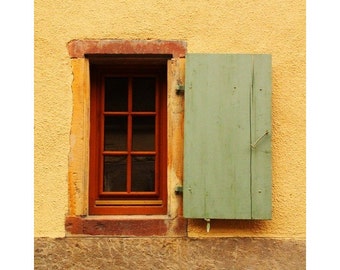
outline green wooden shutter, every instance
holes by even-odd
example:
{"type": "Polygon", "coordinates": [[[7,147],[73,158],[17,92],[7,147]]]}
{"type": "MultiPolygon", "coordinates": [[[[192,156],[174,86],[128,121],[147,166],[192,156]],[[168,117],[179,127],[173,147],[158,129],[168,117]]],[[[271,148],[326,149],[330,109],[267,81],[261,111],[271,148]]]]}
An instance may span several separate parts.
{"type": "Polygon", "coordinates": [[[224,219],[271,219],[271,55],[211,54],[187,54],[186,59],[185,103],[184,138],[184,182],[183,187],[184,217],[191,218],[224,219]]]}

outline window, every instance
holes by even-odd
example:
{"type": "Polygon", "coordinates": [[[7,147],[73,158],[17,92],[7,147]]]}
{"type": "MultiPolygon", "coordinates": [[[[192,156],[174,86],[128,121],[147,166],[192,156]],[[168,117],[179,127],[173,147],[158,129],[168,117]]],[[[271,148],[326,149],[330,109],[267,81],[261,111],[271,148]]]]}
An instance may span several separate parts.
{"type": "Polygon", "coordinates": [[[103,39],[97,40],[71,40],[66,46],[70,55],[73,78],[72,85],[73,105],[70,135],[70,144],[68,182],[69,205],[65,223],[67,234],[75,234],[137,236],[185,236],[187,220],[182,217],[182,197],[174,193],[177,187],[182,185],[183,143],[183,96],[176,95],[177,84],[184,84],[186,42],[175,40],[133,40],[103,39]],[[146,162],[147,158],[154,158],[148,162],[154,164],[154,190],[133,187],[132,173],[135,162],[146,162]],[[112,165],[115,156],[125,157],[127,161],[123,164],[116,162],[115,165],[126,166],[126,175],[118,178],[121,185],[126,180],[127,187],[123,191],[109,181],[104,183],[105,173],[111,173],[104,165],[104,155],[112,165]],[[131,111],[123,109],[123,95],[128,95],[126,103],[132,106],[131,111]],[[105,105],[105,86],[119,90],[113,92],[108,90],[107,97],[110,101],[105,105]],[[133,87],[135,79],[137,88],[143,89],[143,95],[134,94],[133,87]],[[134,132],[141,133],[148,135],[149,143],[140,136],[133,136],[134,132]],[[154,88],[147,92],[145,84],[154,80],[154,88]],[[143,148],[132,149],[134,145],[140,141],[144,143],[143,148]],[[126,136],[126,150],[119,149],[124,142],[120,138],[126,136]],[[123,81],[127,79],[127,92],[123,93],[123,81]],[[150,149],[150,140],[154,140],[154,149],[150,149]],[[131,120],[122,126],[124,117],[131,120]],[[119,138],[118,145],[112,142],[113,138],[119,138]],[[155,123],[151,123],[150,117],[155,117],[155,123]],[[109,136],[105,141],[105,131],[109,136]],[[109,150],[104,150],[105,142],[109,150]],[[141,103],[132,102],[140,99],[141,103]],[[134,194],[127,189],[134,190],[134,194]],[[105,121],[105,117],[110,119],[105,121]]]}
{"type": "Polygon", "coordinates": [[[137,57],[120,56],[111,59],[98,57],[90,59],[90,159],[89,214],[167,214],[167,90],[166,76],[167,72],[167,56],[137,57]]]}

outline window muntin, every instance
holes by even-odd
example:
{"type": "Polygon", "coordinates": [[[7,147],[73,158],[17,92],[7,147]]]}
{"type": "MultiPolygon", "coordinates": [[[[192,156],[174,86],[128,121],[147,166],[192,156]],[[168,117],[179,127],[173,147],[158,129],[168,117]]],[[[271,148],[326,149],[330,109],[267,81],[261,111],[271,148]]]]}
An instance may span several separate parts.
{"type": "Polygon", "coordinates": [[[102,178],[106,185],[111,187],[110,192],[120,192],[125,191],[125,194],[120,193],[119,195],[131,196],[136,192],[156,191],[154,183],[155,182],[156,164],[158,161],[158,154],[155,150],[155,145],[158,140],[156,131],[157,127],[158,109],[155,105],[155,101],[158,97],[156,94],[156,78],[149,77],[136,78],[130,75],[129,76],[120,78],[105,77],[105,81],[115,81],[114,85],[105,83],[104,92],[104,110],[103,114],[104,120],[103,126],[104,132],[104,150],[101,155],[103,159],[110,157],[119,155],[125,157],[124,169],[117,169],[120,173],[120,178],[112,177],[111,171],[115,171],[115,169],[109,169],[110,166],[116,167],[116,164],[109,163],[104,161],[105,172],[102,178]],[[125,109],[114,99],[121,94],[118,100],[127,101],[125,109]],[[126,183],[126,188],[121,187],[121,183],[126,183]],[[145,90],[147,94],[146,98],[142,97],[145,90]],[[146,162],[151,159],[155,160],[152,162],[146,162]],[[117,90],[118,94],[113,94],[117,90]],[[117,186],[117,190],[113,187],[117,186]]]}

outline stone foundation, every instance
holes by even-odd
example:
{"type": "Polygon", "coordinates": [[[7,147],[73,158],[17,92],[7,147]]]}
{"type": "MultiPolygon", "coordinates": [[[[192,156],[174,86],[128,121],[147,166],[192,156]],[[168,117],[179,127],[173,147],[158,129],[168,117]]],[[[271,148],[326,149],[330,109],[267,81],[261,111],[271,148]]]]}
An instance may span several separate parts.
{"type": "Polygon", "coordinates": [[[67,269],[88,270],[99,269],[103,270],[120,269],[146,270],[177,269],[190,270],[199,269],[210,269],[257,270],[276,269],[299,270],[306,269],[306,249],[305,240],[258,238],[205,238],[195,239],[184,237],[135,238],[103,237],[68,237],[59,239],[45,238],[36,238],[34,243],[35,247],[35,269],[67,269]]]}

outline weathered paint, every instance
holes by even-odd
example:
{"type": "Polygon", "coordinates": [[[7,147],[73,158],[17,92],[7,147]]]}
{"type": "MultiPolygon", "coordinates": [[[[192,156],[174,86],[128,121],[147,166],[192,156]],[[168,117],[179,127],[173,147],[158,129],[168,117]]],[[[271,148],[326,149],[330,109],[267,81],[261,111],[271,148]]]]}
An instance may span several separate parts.
{"type": "Polygon", "coordinates": [[[186,67],[184,151],[184,216],[189,218],[222,219],[271,219],[271,88],[271,55],[223,54],[187,54],[186,59],[186,67]]]}
{"type": "MultiPolygon", "coordinates": [[[[70,41],[87,39],[182,40],[188,42],[188,53],[267,53],[272,55],[273,86],[272,107],[273,130],[272,135],[273,217],[272,221],[234,221],[212,220],[210,234],[206,233],[205,220],[189,220],[188,236],[206,236],[223,237],[240,236],[305,238],[305,113],[305,2],[289,0],[285,1],[271,0],[263,2],[251,1],[246,2],[234,1],[224,2],[215,0],[209,1],[165,1],[156,0],[144,1],[140,0],[104,1],[100,2],[85,0],[80,3],[75,1],[46,1],[36,0],[35,5],[35,46],[34,63],[35,89],[34,130],[35,148],[34,154],[35,224],[35,237],[61,237],[65,235],[65,218],[69,210],[68,178],[69,164],[69,156],[73,142],[70,136],[73,112],[83,105],[73,104],[72,82],[74,78],[72,71],[72,63],[66,46],[70,41]]],[[[169,179],[174,179],[171,186],[181,182],[181,164],[169,172],[169,179]]],[[[167,102],[176,104],[173,119],[182,109],[180,105],[180,97],[175,96],[167,102]]],[[[179,143],[170,153],[179,162],[183,145],[179,143]]],[[[182,128],[173,130],[169,135],[180,142],[182,128]]],[[[82,176],[72,175],[81,181],[87,181],[82,176]]],[[[75,187],[75,195],[81,192],[75,187]]],[[[81,211],[71,207],[72,211],[81,211]]]]}
{"type": "Polygon", "coordinates": [[[184,194],[185,216],[197,218],[233,218],[242,219],[251,217],[250,177],[250,133],[249,92],[252,81],[252,64],[251,57],[231,55],[207,54],[187,54],[185,101],[185,125],[184,194]]]}
{"type": "Polygon", "coordinates": [[[272,105],[272,78],[271,55],[258,55],[253,58],[253,72],[254,72],[250,107],[251,115],[251,187],[252,209],[252,219],[271,219],[272,215],[272,165],[271,161],[272,157],[271,145],[272,129],[271,115],[272,105]]]}

